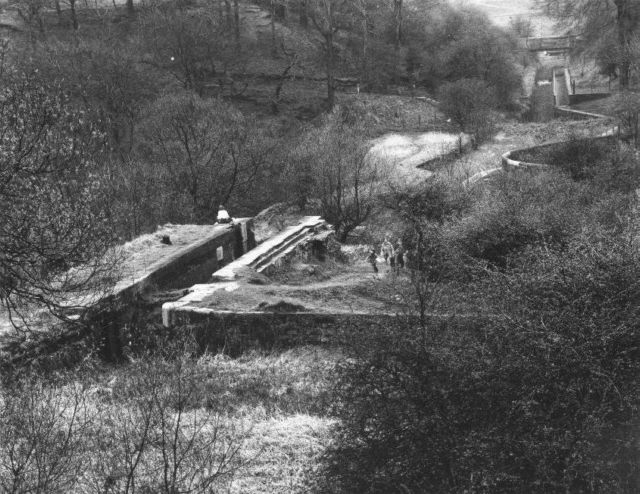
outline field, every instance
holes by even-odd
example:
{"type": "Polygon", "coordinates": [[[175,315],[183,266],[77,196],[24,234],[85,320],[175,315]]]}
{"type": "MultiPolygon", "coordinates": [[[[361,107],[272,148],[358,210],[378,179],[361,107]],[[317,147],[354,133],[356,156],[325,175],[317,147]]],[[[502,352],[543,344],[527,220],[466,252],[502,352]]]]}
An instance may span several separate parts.
{"type": "MultiPolygon", "coordinates": [[[[131,364],[109,368],[90,358],[67,379],[41,386],[31,386],[14,396],[2,389],[3,420],[1,424],[0,465],[8,464],[7,454],[13,460],[31,462],[23,453],[27,448],[9,449],[22,433],[32,434],[30,444],[42,449],[38,461],[55,460],[50,470],[59,476],[40,492],[130,492],[124,485],[133,478],[139,492],[189,492],[204,475],[214,475],[210,489],[196,491],[230,494],[303,493],[311,467],[329,444],[334,421],[328,412],[337,365],[343,357],[339,351],[312,347],[301,348],[271,353],[248,353],[236,359],[220,355],[205,354],[195,359],[185,354],[176,361],[153,357],[148,361],[133,358],[131,364]],[[167,459],[167,427],[175,432],[176,448],[169,454],[176,455],[178,478],[175,490],[167,489],[161,466],[167,459]],[[139,416],[159,417],[150,428],[140,427],[139,416]],[[132,453],[137,460],[133,470],[127,461],[132,453]],[[30,407],[20,400],[35,400],[37,405],[30,407]],[[51,430],[57,433],[54,440],[49,434],[51,430]],[[10,424],[18,425],[19,430],[11,429],[10,424]],[[59,438],[66,435],[67,442],[59,438]]],[[[0,470],[0,481],[7,481],[7,469],[0,470]]],[[[28,463],[35,471],[41,466],[28,463]]],[[[29,492],[25,488],[14,492],[29,492]]]]}

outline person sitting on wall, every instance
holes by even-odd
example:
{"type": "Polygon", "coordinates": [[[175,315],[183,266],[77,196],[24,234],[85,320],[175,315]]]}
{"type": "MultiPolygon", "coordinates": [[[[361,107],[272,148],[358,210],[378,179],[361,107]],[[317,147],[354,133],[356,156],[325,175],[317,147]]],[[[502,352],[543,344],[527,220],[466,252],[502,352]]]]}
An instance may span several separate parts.
{"type": "Polygon", "coordinates": [[[233,219],[232,219],[224,206],[225,205],[220,205],[218,211],[216,221],[216,223],[221,224],[229,224],[233,223],[233,219]]]}

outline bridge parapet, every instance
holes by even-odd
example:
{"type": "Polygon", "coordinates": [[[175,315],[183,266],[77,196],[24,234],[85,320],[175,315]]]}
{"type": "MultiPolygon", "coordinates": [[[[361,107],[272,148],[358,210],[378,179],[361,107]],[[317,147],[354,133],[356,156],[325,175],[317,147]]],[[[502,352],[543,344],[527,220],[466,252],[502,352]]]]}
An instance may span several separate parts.
{"type": "Polygon", "coordinates": [[[575,48],[578,38],[575,36],[568,35],[564,36],[542,37],[532,37],[526,38],[525,47],[530,51],[550,51],[554,52],[559,51],[567,51],[575,48]]]}

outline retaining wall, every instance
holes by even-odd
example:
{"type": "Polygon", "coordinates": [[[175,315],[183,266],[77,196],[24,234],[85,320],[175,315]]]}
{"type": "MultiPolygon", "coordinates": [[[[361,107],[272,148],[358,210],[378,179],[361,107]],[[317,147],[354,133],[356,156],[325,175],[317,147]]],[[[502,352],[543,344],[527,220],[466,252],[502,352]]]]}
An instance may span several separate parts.
{"type": "Polygon", "coordinates": [[[173,315],[173,326],[192,333],[201,348],[213,351],[222,349],[240,352],[250,348],[284,348],[302,344],[307,345],[338,345],[343,344],[364,332],[372,332],[375,328],[419,322],[417,317],[405,315],[352,313],[332,314],[303,312],[291,313],[261,312],[238,312],[216,311],[209,309],[200,310],[175,311],[173,315]]]}
{"type": "MultiPolygon", "coordinates": [[[[501,160],[502,164],[502,169],[506,171],[511,171],[517,169],[543,169],[550,168],[552,164],[530,162],[522,160],[521,156],[526,153],[530,153],[533,151],[544,151],[560,145],[566,144],[566,141],[557,141],[527,148],[513,150],[508,152],[503,155],[501,160]]],[[[614,139],[613,134],[609,133],[602,136],[581,139],[584,140],[610,140],[614,139]]]]}
{"type": "Polygon", "coordinates": [[[565,70],[555,69],[553,71],[553,82],[552,80],[556,107],[559,106],[565,106],[569,104],[570,87],[568,87],[568,82],[566,76],[565,70]]]}
{"type": "Polygon", "coordinates": [[[570,95],[570,105],[572,105],[606,98],[612,95],[610,93],[578,93],[570,95]]]}
{"type": "Polygon", "coordinates": [[[606,116],[599,114],[581,111],[569,108],[568,106],[556,106],[554,110],[556,118],[563,118],[573,120],[583,120],[597,118],[607,118],[606,116]]]}
{"type": "Polygon", "coordinates": [[[227,227],[220,226],[208,237],[184,248],[148,267],[143,275],[134,280],[119,283],[107,302],[112,302],[116,299],[130,300],[145,292],[153,290],[168,290],[186,287],[209,280],[213,272],[236,259],[255,246],[255,240],[252,229],[252,219],[244,218],[227,227]]]}
{"type": "Polygon", "coordinates": [[[145,294],[161,290],[165,291],[189,286],[209,279],[212,272],[230,262],[255,245],[255,240],[252,229],[252,219],[238,219],[233,225],[217,227],[207,238],[183,248],[149,267],[144,275],[130,282],[121,282],[111,295],[102,299],[85,314],[86,320],[101,330],[103,341],[103,356],[107,359],[122,360],[126,342],[122,334],[124,328],[145,321],[156,309],[157,303],[146,301],[145,294]]]}

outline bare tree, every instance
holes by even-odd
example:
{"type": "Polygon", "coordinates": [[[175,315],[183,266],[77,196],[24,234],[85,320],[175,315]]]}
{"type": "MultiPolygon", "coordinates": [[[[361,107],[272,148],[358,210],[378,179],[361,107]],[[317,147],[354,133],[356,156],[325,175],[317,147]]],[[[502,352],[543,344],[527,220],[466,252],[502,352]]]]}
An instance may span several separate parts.
{"type": "Polygon", "coordinates": [[[47,6],[45,0],[18,0],[12,3],[12,6],[21,18],[29,33],[30,39],[34,42],[37,36],[44,36],[46,29],[46,25],[44,17],[45,10],[47,6]]]}
{"type": "Polygon", "coordinates": [[[368,218],[375,210],[386,184],[386,170],[379,161],[368,155],[368,142],[358,129],[343,123],[339,115],[329,115],[321,128],[310,130],[298,145],[290,158],[295,171],[294,182],[301,189],[294,193],[305,194],[320,200],[323,216],[335,227],[340,241],[345,241],[350,232],[368,218]]]}
{"type": "Polygon", "coordinates": [[[354,21],[354,15],[353,2],[346,0],[307,0],[308,15],[313,25],[322,38],[321,46],[323,54],[325,70],[327,81],[327,105],[330,110],[335,103],[336,77],[338,68],[338,37],[341,32],[349,30],[352,26],[354,21]]]}
{"type": "Polygon", "coordinates": [[[0,301],[12,316],[25,314],[32,303],[47,308],[60,317],[66,305],[97,300],[109,288],[113,280],[114,260],[108,256],[113,242],[112,230],[104,204],[104,190],[98,179],[105,137],[88,112],[74,108],[61,90],[53,85],[42,85],[33,76],[13,73],[4,77],[4,86],[0,91],[0,148],[4,151],[0,156],[0,301]]]}
{"type": "Polygon", "coordinates": [[[274,92],[274,95],[271,106],[274,114],[279,113],[279,102],[280,104],[282,90],[287,79],[291,77],[292,73],[300,64],[300,55],[293,49],[287,48],[283,39],[281,43],[279,53],[285,58],[285,65],[281,73],[274,92]]]}
{"type": "Polygon", "coordinates": [[[167,358],[159,356],[148,357],[132,366],[129,372],[130,377],[120,390],[116,389],[118,403],[109,403],[101,409],[101,424],[94,446],[99,457],[92,473],[94,480],[99,482],[101,491],[134,494],[138,492],[157,492],[168,494],[179,492],[202,493],[214,492],[221,482],[230,479],[243,464],[239,454],[243,443],[236,431],[224,424],[215,410],[200,408],[199,377],[196,362],[184,354],[167,358]]]}
{"type": "MultiPolygon", "coordinates": [[[[202,94],[207,79],[222,78],[229,76],[229,67],[237,65],[241,59],[241,55],[230,31],[231,21],[226,21],[212,12],[191,12],[185,9],[158,9],[147,14],[143,19],[143,37],[150,54],[147,63],[168,72],[186,88],[202,94]]],[[[231,15],[231,3],[227,15],[231,15]]]]}
{"type": "Polygon", "coordinates": [[[394,36],[395,46],[396,50],[399,50],[402,42],[403,30],[403,0],[393,0],[394,22],[394,36]]]}
{"type": "Polygon", "coordinates": [[[144,141],[139,150],[140,156],[156,164],[156,173],[165,184],[166,198],[175,197],[178,204],[184,207],[174,209],[173,214],[182,214],[180,218],[172,217],[173,222],[178,219],[202,221],[210,218],[220,204],[226,204],[252,184],[263,163],[265,152],[258,144],[259,132],[247,123],[243,116],[229,105],[218,99],[204,100],[194,95],[186,93],[176,96],[161,98],[151,107],[145,116],[141,131],[144,141]]]}
{"type": "Polygon", "coordinates": [[[74,386],[63,388],[48,386],[40,382],[25,381],[16,383],[0,393],[0,487],[2,493],[60,493],[74,491],[87,463],[85,439],[91,423],[82,389],[74,386]]]}
{"type": "Polygon", "coordinates": [[[225,477],[230,477],[239,466],[239,453],[241,445],[237,438],[225,433],[220,417],[211,410],[194,409],[193,404],[197,400],[196,371],[192,362],[183,358],[173,362],[168,382],[153,388],[152,396],[158,417],[156,444],[161,457],[160,480],[161,492],[168,494],[176,492],[210,492],[212,487],[225,477]]]}

